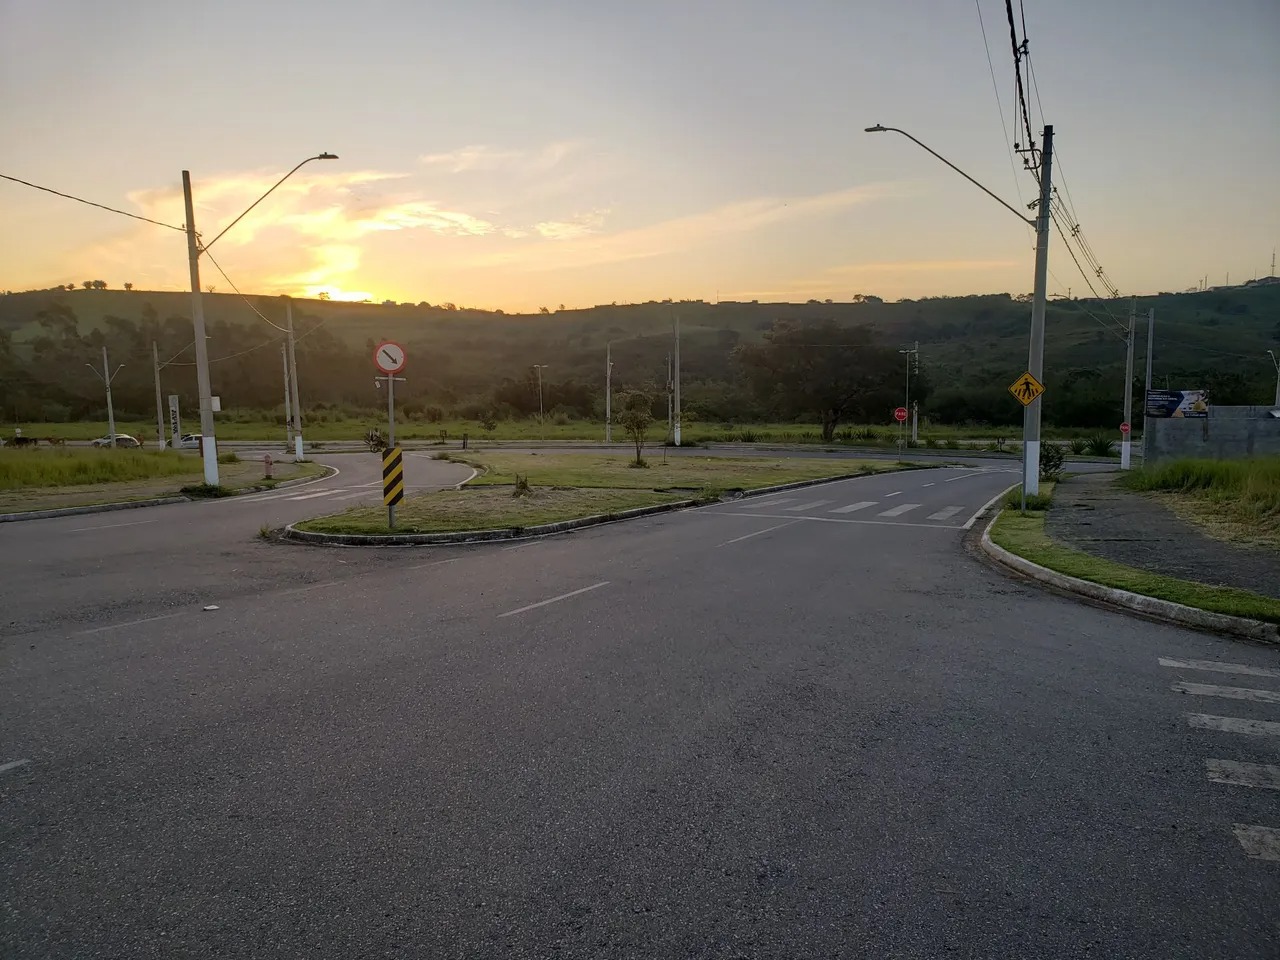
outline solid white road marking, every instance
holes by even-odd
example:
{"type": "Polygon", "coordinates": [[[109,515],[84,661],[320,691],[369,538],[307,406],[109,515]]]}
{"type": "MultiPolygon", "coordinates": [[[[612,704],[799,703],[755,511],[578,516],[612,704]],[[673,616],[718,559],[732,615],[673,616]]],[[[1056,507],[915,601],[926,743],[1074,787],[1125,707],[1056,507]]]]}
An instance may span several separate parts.
{"type": "Polygon", "coordinates": [[[1216,759],[1205,759],[1208,780],[1224,784],[1280,790],[1280,766],[1216,759]]]}
{"type": "Polygon", "coordinates": [[[762,508],[771,508],[794,502],[794,498],[774,499],[766,499],[762,501],[754,501],[748,504],[741,504],[744,508],[748,507],[753,508],[761,507],[762,508]]]}
{"type": "Polygon", "coordinates": [[[0,764],[0,773],[4,773],[10,770],[21,767],[30,763],[30,761],[26,759],[21,759],[0,764]]]}
{"type": "Polygon", "coordinates": [[[972,528],[977,519],[981,516],[1010,490],[1018,485],[1014,484],[996,494],[974,513],[966,522],[961,528],[967,530],[972,528]]]}
{"type": "Polygon", "coordinates": [[[462,558],[455,557],[447,559],[434,561],[427,563],[409,567],[408,570],[418,570],[451,563],[456,562],[462,558]]]}
{"type": "Polygon", "coordinates": [[[312,499],[319,497],[323,497],[330,496],[333,491],[329,490],[306,494],[299,496],[290,496],[287,498],[291,501],[300,501],[312,499]]]}
{"type": "Polygon", "coordinates": [[[797,518],[788,517],[781,514],[755,513],[732,513],[704,508],[707,515],[733,516],[766,519],[799,519],[827,523],[858,525],[880,525],[937,530],[964,529],[960,526],[935,523],[914,523],[902,521],[854,519],[815,515],[808,515],[797,518]]]}
{"type": "Polygon", "coordinates": [[[786,522],[735,538],[719,545],[725,546],[743,541],[796,523],[801,521],[799,517],[797,519],[786,522]]]}
{"type": "Polygon", "coordinates": [[[101,525],[77,528],[72,528],[66,532],[79,532],[124,527],[136,525],[147,524],[157,522],[154,518],[150,520],[144,520],[121,523],[101,525]]]}
{"type": "Polygon", "coordinates": [[[981,476],[984,472],[975,472],[948,479],[943,482],[950,483],[976,476],[981,476]]]}
{"type": "Polygon", "coordinates": [[[1177,692],[1203,696],[1214,696],[1228,699],[1243,700],[1265,703],[1280,703],[1280,692],[1255,689],[1183,682],[1171,684],[1171,689],[1177,692]]]}
{"type": "Polygon", "coordinates": [[[921,506],[921,504],[909,503],[903,503],[898,506],[882,512],[877,515],[881,517],[896,517],[904,514],[921,506]]]}
{"type": "Polygon", "coordinates": [[[835,513],[849,513],[853,512],[877,505],[876,501],[865,501],[834,508],[830,512],[835,513]]]}
{"type": "Polygon", "coordinates": [[[1262,826],[1235,823],[1232,828],[1246,855],[1252,858],[1280,862],[1280,829],[1262,826]]]}
{"type": "Polygon", "coordinates": [[[796,512],[816,508],[828,504],[833,501],[827,500],[816,500],[803,503],[793,506],[784,508],[789,512],[796,512]]]}
{"type": "Polygon", "coordinates": [[[610,581],[604,581],[535,603],[531,604],[500,614],[499,619],[512,616],[551,604],[609,585],[610,581]]]}
{"type": "Polygon", "coordinates": [[[1164,667],[1205,671],[1261,677],[1280,678],[1280,669],[1214,661],[1196,660],[1188,660],[1160,657],[1158,663],[1164,667]]]}
{"type": "Polygon", "coordinates": [[[928,516],[928,520],[947,520],[959,513],[965,508],[962,506],[950,506],[928,516]]]}
{"type": "Polygon", "coordinates": [[[1187,722],[1192,728],[1244,734],[1258,736],[1280,736],[1280,722],[1268,721],[1197,714],[1187,714],[1187,722]]]}
{"type": "Polygon", "coordinates": [[[78,631],[77,635],[89,634],[165,620],[177,617],[190,616],[185,612],[180,612],[135,620],[122,623],[109,625],[78,631]]]}

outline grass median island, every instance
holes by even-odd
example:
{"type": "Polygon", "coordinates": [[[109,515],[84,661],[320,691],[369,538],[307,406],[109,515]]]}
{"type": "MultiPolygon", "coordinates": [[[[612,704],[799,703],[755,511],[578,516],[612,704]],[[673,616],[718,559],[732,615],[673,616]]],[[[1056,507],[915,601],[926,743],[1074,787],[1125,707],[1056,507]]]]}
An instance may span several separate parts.
{"type": "Polygon", "coordinates": [[[1237,542],[1248,542],[1280,548],[1280,457],[1261,457],[1239,460],[1184,459],[1157,465],[1122,475],[1120,481],[1126,489],[1157,494],[1178,515],[1196,524],[1211,536],[1237,542]]]}
{"type": "MultiPolygon", "coordinates": [[[[169,451],[90,449],[0,449],[0,514],[151,499],[177,495],[185,488],[195,488],[203,483],[202,463],[198,456],[169,451]]],[[[322,474],[325,468],[313,463],[276,462],[272,481],[264,480],[261,460],[239,460],[228,462],[220,457],[221,491],[229,492],[322,474]]]]}
{"type": "Polygon", "coordinates": [[[991,539],[999,546],[1025,559],[1058,572],[1105,586],[1174,602],[1212,612],[1280,624],[1280,601],[1236,588],[1213,586],[1161,575],[1092,556],[1054,541],[1045,532],[1045,515],[1043,511],[1029,511],[1025,515],[1014,509],[1005,509],[991,528],[991,539]]]}
{"type": "Polygon", "coordinates": [[[790,482],[877,473],[909,466],[890,462],[813,459],[711,458],[699,456],[673,456],[665,466],[650,451],[648,468],[631,468],[628,455],[483,452],[476,453],[474,462],[486,471],[469,482],[467,489],[435,492],[408,498],[399,506],[396,531],[389,531],[385,507],[352,508],[347,512],[297,523],[296,528],[308,532],[373,535],[518,529],[692,499],[714,498],[720,491],[757,489],[790,482]],[[515,496],[516,476],[527,479],[529,493],[515,496]]]}

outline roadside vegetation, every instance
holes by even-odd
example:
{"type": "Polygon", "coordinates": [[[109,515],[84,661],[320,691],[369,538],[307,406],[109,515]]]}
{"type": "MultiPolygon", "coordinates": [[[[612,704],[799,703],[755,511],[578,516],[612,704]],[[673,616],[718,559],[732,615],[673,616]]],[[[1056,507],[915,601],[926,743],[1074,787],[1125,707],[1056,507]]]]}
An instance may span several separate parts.
{"type": "Polygon", "coordinates": [[[198,474],[201,468],[199,460],[174,452],[110,449],[19,449],[0,449],[0,490],[35,489],[131,481],[161,477],[181,477],[198,474]]]}
{"type": "Polygon", "coordinates": [[[1175,512],[1220,538],[1271,545],[1280,548],[1280,456],[1238,460],[1183,459],[1124,474],[1120,481],[1129,490],[1158,494],[1175,512]]]}

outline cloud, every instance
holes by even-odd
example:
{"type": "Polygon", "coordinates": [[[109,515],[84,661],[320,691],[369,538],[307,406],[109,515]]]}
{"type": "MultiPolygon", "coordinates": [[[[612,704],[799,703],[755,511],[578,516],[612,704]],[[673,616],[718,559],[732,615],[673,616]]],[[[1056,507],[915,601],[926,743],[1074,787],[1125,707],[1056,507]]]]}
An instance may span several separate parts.
{"type": "Polygon", "coordinates": [[[449,152],[424,155],[419,159],[425,166],[441,168],[453,174],[481,171],[514,170],[532,174],[546,172],[560,164],[582,146],[578,141],[556,141],[535,150],[503,149],[485,145],[468,145],[449,152]]]}
{"type": "Polygon", "coordinates": [[[603,225],[608,210],[598,210],[563,221],[544,221],[536,224],[534,230],[543,238],[553,240],[569,240],[587,236],[597,233],[603,225]]]}

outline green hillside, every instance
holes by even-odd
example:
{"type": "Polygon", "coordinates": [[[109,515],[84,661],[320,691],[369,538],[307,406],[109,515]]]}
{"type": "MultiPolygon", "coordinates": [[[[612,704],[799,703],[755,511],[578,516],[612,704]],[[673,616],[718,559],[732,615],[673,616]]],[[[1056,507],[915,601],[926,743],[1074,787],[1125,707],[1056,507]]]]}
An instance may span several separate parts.
{"type": "MultiPolygon", "coordinates": [[[[873,297],[854,303],[644,303],[515,315],[428,305],[386,305],[294,300],[301,379],[308,404],[372,407],[377,403],[370,354],[376,340],[400,340],[409,350],[408,382],[399,394],[408,404],[472,418],[491,408],[503,415],[522,415],[537,407],[530,385],[531,364],[546,363],[547,405],[571,415],[594,416],[602,399],[605,343],[613,341],[615,389],[662,385],[673,317],[681,318],[684,395],[696,414],[708,420],[741,422],[770,416],[742,386],[732,354],[737,344],[756,340],[778,319],[833,320],[843,325],[870,327],[880,342],[899,346],[919,340],[923,372],[912,392],[937,422],[1013,423],[1020,413],[1003,389],[1025,368],[1030,304],[1002,294],[888,303],[873,297]]],[[[105,343],[115,363],[127,364],[115,386],[117,408],[145,415],[154,406],[150,351],[154,339],[165,361],[191,343],[189,293],[110,290],[57,290],[0,295],[0,402],[5,420],[59,420],[99,416],[102,388],[84,364],[97,360],[105,343]]],[[[1176,387],[1208,387],[1217,403],[1268,402],[1275,376],[1265,350],[1280,349],[1280,290],[1280,284],[1138,298],[1139,340],[1136,380],[1142,380],[1146,310],[1154,306],[1157,317],[1155,382],[1176,387]]],[[[1112,320],[1127,321],[1129,303],[1061,300],[1050,303],[1046,322],[1046,419],[1062,425],[1113,427],[1118,421],[1125,349],[1112,320]]],[[[281,298],[205,294],[215,390],[228,406],[273,409],[281,403],[279,333],[253,312],[282,325],[285,312],[281,298]]],[[[165,389],[195,400],[190,351],[164,371],[165,389]]]]}

